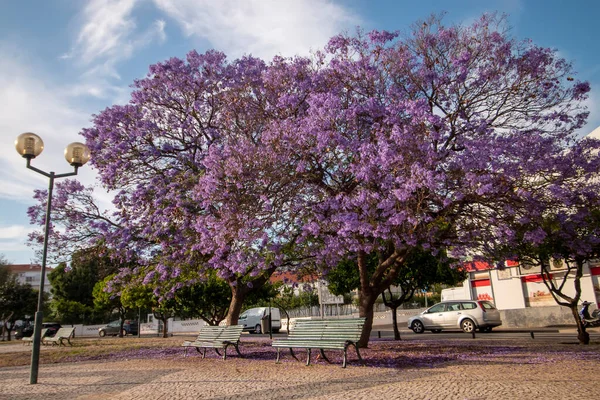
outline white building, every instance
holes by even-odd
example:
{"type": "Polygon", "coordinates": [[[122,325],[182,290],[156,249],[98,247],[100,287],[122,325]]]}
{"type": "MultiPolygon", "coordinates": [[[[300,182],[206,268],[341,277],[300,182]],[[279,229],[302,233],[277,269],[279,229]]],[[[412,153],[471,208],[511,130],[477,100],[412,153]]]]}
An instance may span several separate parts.
{"type": "MultiPolygon", "coordinates": [[[[468,278],[464,281],[462,286],[442,290],[442,300],[459,299],[488,300],[493,301],[499,310],[506,310],[523,309],[533,307],[557,306],[556,302],[544,284],[539,268],[519,264],[515,262],[507,262],[505,268],[499,269],[484,262],[477,262],[465,263],[468,273],[468,278]]],[[[596,304],[597,307],[600,302],[600,259],[596,262],[585,264],[583,268],[583,275],[581,279],[581,301],[586,300],[596,304]]],[[[566,273],[565,265],[561,262],[552,262],[551,267],[551,274],[556,283],[559,285],[566,273]]],[[[570,296],[574,295],[573,279],[568,277],[563,293],[570,296]]]]}
{"type": "MultiPolygon", "coordinates": [[[[40,284],[41,272],[41,266],[36,264],[17,264],[15,265],[5,265],[13,274],[17,275],[17,280],[22,284],[30,284],[33,289],[39,289],[40,284]]],[[[46,268],[45,280],[44,285],[44,292],[50,293],[51,285],[48,279],[48,274],[52,269],[46,268]]]]}

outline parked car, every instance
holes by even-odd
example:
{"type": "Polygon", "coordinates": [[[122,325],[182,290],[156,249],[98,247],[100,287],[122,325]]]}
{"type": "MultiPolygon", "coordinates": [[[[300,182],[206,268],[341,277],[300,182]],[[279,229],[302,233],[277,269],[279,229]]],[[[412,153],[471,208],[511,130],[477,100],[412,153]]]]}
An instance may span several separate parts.
{"type": "MultiPolygon", "coordinates": [[[[120,320],[115,320],[102,327],[98,329],[100,338],[108,335],[117,336],[121,327],[120,320]]],[[[137,335],[138,331],[138,322],[134,320],[125,320],[123,327],[123,337],[129,334],[133,335],[137,335]]]]}
{"type": "MultiPolygon", "coordinates": [[[[263,333],[261,322],[264,318],[268,327],[269,307],[259,307],[257,308],[252,308],[245,311],[241,314],[238,320],[240,325],[243,324],[245,330],[256,333],[263,333]]],[[[270,308],[271,312],[271,320],[272,332],[277,333],[281,328],[281,323],[280,310],[277,308],[270,308]]]]}
{"type": "Polygon", "coordinates": [[[430,330],[435,333],[440,332],[445,329],[461,329],[465,332],[470,333],[478,329],[482,332],[491,332],[493,328],[502,325],[502,323],[499,312],[491,302],[478,300],[454,300],[437,303],[419,314],[408,319],[408,327],[416,333],[422,333],[426,330],[430,330]]]}
{"type": "MultiPolygon", "coordinates": [[[[43,322],[41,329],[48,329],[46,332],[45,337],[51,337],[61,328],[61,324],[56,322],[43,322]]],[[[28,337],[32,337],[34,328],[34,323],[31,323],[23,328],[17,338],[28,337]]]]}

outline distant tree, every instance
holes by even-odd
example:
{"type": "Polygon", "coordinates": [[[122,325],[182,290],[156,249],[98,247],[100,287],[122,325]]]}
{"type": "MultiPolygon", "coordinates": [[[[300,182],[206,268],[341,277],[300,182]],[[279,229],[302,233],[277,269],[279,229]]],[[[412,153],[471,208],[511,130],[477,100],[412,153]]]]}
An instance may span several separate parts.
{"type": "MultiPolygon", "coordinates": [[[[391,309],[395,340],[400,340],[400,334],[397,324],[397,309],[403,304],[411,300],[417,290],[427,288],[436,284],[444,284],[453,285],[467,278],[466,273],[454,267],[453,260],[447,258],[445,251],[440,251],[434,256],[431,252],[420,249],[416,249],[397,267],[398,274],[392,285],[401,289],[396,296],[389,286],[382,294],[383,303],[391,309]]],[[[339,263],[337,267],[331,270],[326,277],[328,281],[328,288],[334,295],[343,295],[359,288],[360,280],[356,259],[346,259],[339,263]]],[[[379,260],[372,254],[367,261],[368,271],[375,271],[379,260]]]]}
{"type": "Polygon", "coordinates": [[[110,315],[116,311],[118,314],[120,322],[119,337],[123,337],[123,326],[127,315],[128,309],[122,304],[120,292],[109,292],[108,289],[110,283],[116,274],[111,275],[107,276],[102,280],[96,283],[93,292],[95,309],[99,314],[110,315]]]}
{"type": "Polygon", "coordinates": [[[9,342],[11,339],[11,332],[15,327],[16,320],[24,320],[26,315],[32,316],[36,311],[38,292],[32,288],[29,284],[22,284],[18,282],[17,275],[13,273],[6,267],[7,263],[5,259],[0,254],[0,319],[2,322],[2,337],[6,337],[9,342]]]}
{"type": "MultiPolygon", "coordinates": [[[[152,310],[153,315],[155,319],[161,322],[163,330],[163,338],[168,337],[168,320],[176,315],[177,307],[177,303],[175,299],[171,297],[159,296],[159,290],[155,287],[153,283],[145,283],[135,279],[135,275],[131,275],[126,272],[115,277],[108,283],[108,292],[119,294],[122,306],[127,309],[139,309],[139,308],[152,310]],[[126,284],[123,278],[127,280],[126,284]]],[[[138,274],[137,278],[141,277],[138,274]]]]}
{"type": "Polygon", "coordinates": [[[411,300],[418,289],[426,289],[438,284],[450,285],[454,285],[466,279],[466,273],[463,269],[456,268],[455,260],[448,259],[445,252],[441,252],[435,255],[421,249],[415,249],[402,264],[397,277],[393,284],[401,290],[397,295],[393,293],[390,287],[382,293],[383,302],[387,307],[391,308],[395,340],[400,340],[400,334],[397,321],[397,308],[411,300]]]}
{"type": "Polygon", "coordinates": [[[274,300],[278,305],[286,310],[290,310],[303,307],[312,307],[319,306],[319,302],[318,295],[311,285],[299,285],[297,288],[297,294],[294,287],[284,286],[278,288],[278,292],[276,297],[274,300]]]}
{"type": "Polygon", "coordinates": [[[176,292],[174,297],[177,307],[179,315],[183,318],[200,318],[210,325],[217,325],[226,318],[231,299],[231,290],[228,284],[224,279],[217,277],[215,270],[208,270],[204,279],[192,285],[182,287],[176,292]]]}
{"type": "Polygon", "coordinates": [[[61,322],[71,323],[86,322],[97,322],[94,318],[94,288],[97,282],[102,280],[107,276],[116,272],[120,265],[109,257],[107,249],[101,245],[79,251],[72,255],[70,267],[65,263],[60,264],[49,272],[48,277],[52,286],[51,290],[53,297],[51,301],[51,307],[61,322]]]}

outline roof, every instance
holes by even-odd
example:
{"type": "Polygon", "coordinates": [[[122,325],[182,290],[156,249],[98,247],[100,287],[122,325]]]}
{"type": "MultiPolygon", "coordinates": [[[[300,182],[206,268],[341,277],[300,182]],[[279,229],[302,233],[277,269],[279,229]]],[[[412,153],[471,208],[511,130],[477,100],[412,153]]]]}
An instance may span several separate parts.
{"type": "Polygon", "coordinates": [[[467,262],[463,264],[466,271],[469,272],[485,271],[496,268],[494,266],[486,262],[482,261],[470,261],[472,262],[467,262]]]}
{"type": "MultiPolygon", "coordinates": [[[[472,262],[467,262],[463,264],[466,271],[470,272],[486,271],[489,270],[498,268],[494,265],[484,261],[470,261],[472,262]]],[[[515,267],[519,265],[518,261],[506,260],[503,267],[497,267],[501,269],[505,267],[515,267]]]]}
{"type": "Polygon", "coordinates": [[[14,264],[12,265],[4,265],[4,267],[8,268],[11,272],[16,273],[34,271],[40,271],[42,267],[38,264],[14,264]]]}
{"type": "Polygon", "coordinates": [[[300,276],[295,273],[288,271],[282,272],[276,272],[271,276],[270,281],[272,283],[278,282],[282,282],[288,284],[298,283],[313,282],[318,280],[318,277],[315,275],[304,275],[300,276]]]}

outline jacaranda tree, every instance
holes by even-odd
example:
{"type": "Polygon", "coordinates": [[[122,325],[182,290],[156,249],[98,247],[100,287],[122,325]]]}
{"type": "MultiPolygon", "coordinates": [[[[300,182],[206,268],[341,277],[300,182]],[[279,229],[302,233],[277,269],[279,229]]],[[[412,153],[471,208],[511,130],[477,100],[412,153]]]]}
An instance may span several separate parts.
{"type": "Polygon", "coordinates": [[[574,151],[576,130],[583,126],[588,115],[584,104],[590,85],[575,79],[572,66],[554,51],[509,37],[502,17],[485,15],[469,26],[446,26],[435,16],[417,25],[405,38],[387,31],[336,36],[311,59],[277,57],[270,63],[248,56],[228,63],[222,52],[189,53],[185,61],[176,58],[151,66],[149,76],[134,83],[130,103],[111,107],[95,116],[93,127],[82,130],[105,188],[117,191],[114,203],[118,213],[115,224],[99,223],[114,246],[149,261],[151,279],[161,278],[155,289],[172,295],[181,284],[181,268],[214,268],[233,290],[227,323],[235,323],[247,292],[264,283],[276,268],[293,268],[306,262],[328,268],[350,258],[360,279],[360,314],[367,319],[360,344],[367,345],[376,298],[397,278],[400,267],[416,248],[436,253],[439,248],[450,249],[452,258],[484,251],[514,238],[516,216],[538,211],[543,205],[536,200],[537,184],[544,182],[553,201],[561,202],[561,193],[583,174],[594,174],[595,163],[580,163],[581,168],[567,168],[576,153],[589,158],[591,151],[574,151]],[[366,267],[371,256],[378,260],[372,272],[366,267]]]}
{"type": "MultiPolygon", "coordinates": [[[[231,287],[232,295],[228,323],[236,323],[245,295],[266,282],[275,269],[298,260],[295,242],[300,233],[300,226],[290,207],[292,196],[302,190],[301,184],[290,177],[283,184],[280,177],[289,170],[280,164],[272,164],[267,151],[263,151],[262,136],[277,125],[306,112],[305,93],[311,81],[310,64],[306,59],[276,59],[268,66],[261,60],[249,56],[228,63],[222,53],[210,51],[201,55],[191,51],[185,61],[175,58],[151,67],[148,77],[135,82],[131,100],[128,105],[108,108],[94,118],[94,127],[82,131],[94,154],[94,163],[106,188],[118,192],[114,201],[117,212],[116,218],[101,220],[94,225],[117,250],[148,261],[146,282],[160,280],[162,284],[154,284],[154,295],[171,297],[183,284],[180,275],[189,276],[190,268],[202,277],[206,268],[216,269],[231,287]],[[279,174],[276,180],[270,174],[279,174]]],[[[94,216],[94,212],[86,212],[86,216],[94,216]]],[[[80,194],[85,189],[75,188],[80,194]]]]}
{"type": "Polygon", "coordinates": [[[590,86],[574,79],[571,65],[557,55],[556,51],[513,40],[504,32],[502,18],[486,15],[469,26],[446,27],[435,17],[415,26],[412,34],[402,39],[387,31],[353,36],[340,35],[330,41],[322,58],[328,65],[319,72],[325,91],[309,96],[307,115],[299,121],[298,132],[281,131],[274,143],[286,145],[311,194],[296,205],[310,209],[303,222],[304,237],[321,243],[320,260],[331,266],[347,254],[354,254],[360,281],[360,315],[367,318],[360,344],[367,345],[375,300],[394,280],[402,263],[418,245],[424,249],[451,248],[453,258],[479,251],[489,237],[499,241],[510,239],[512,231],[505,218],[537,206],[527,188],[539,178],[560,188],[572,170],[556,168],[571,159],[564,154],[575,141],[574,132],[583,125],[588,114],[583,103],[590,86]],[[378,262],[374,272],[368,272],[367,260],[375,252],[378,262]]]}

